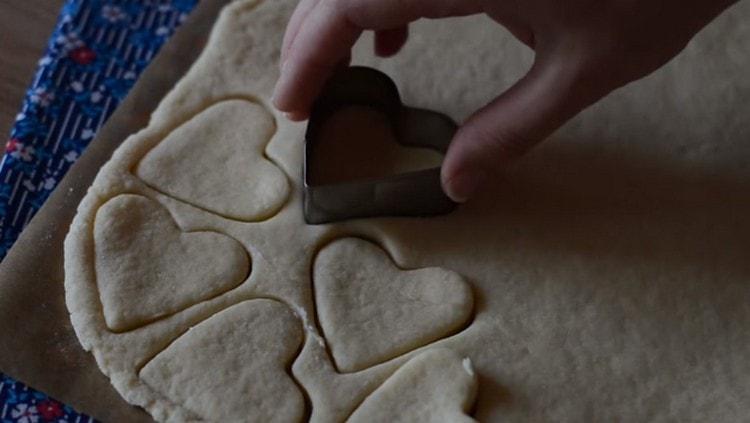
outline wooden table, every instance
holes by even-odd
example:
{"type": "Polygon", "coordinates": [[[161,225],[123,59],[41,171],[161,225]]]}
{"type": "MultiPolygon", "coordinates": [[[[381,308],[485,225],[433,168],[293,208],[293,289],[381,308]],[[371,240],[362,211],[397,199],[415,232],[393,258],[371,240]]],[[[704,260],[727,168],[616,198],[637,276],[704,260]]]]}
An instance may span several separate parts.
{"type": "Polygon", "coordinates": [[[38,61],[42,55],[64,0],[1,0],[0,5],[0,149],[9,134],[10,128],[19,109],[25,92],[32,79],[38,61]]]}

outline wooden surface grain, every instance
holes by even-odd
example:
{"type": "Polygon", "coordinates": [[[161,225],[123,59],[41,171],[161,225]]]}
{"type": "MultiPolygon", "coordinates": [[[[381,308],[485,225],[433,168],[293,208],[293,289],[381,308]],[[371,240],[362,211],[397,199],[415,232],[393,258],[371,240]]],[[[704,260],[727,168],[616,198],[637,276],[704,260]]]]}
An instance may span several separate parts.
{"type": "Polygon", "coordinates": [[[0,146],[4,145],[4,139],[9,135],[9,131],[20,106],[26,89],[32,80],[33,74],[51,33],[64,0],[0,0],[0,146]]]}

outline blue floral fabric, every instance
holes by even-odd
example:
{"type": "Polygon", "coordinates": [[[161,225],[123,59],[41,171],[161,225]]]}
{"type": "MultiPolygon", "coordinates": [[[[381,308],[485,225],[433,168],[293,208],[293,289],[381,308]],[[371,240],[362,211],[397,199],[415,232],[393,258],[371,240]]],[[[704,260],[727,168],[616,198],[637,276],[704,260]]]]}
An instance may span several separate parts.
{"type": "Polygon", "coordinates": [[[55,400],[40,392],[34,390],[0,373],[0,423],[12,423],[71,422],[85,423],[96,422],[93,418],[77,413],[74,409],[55,400]]]}
{"type": "Polygon", "coordinates": [[[64,7],[13,127],[0,164],[0,259],[5,255],[23,228],[41,206],[64,174],[85,148],[98,129],[128,92],[139,75],[173,31],[185,18],[198,0],[109,1],[101,0],[71,0],[64,7]]]}
{"type": "MultiPolygon", "coordinates": [[[[39,209],[65,173],[81,154],[104,122],[124,98],[148,63],[196,4],[198,0],[67,0],[13,126],[0,161],[0,261],[4,257],[28,222],[39,209]]],[[[18,422],[22,423],[78,421],[86,422],[90,419],[0,373],[0,422],[18,422]]]]}

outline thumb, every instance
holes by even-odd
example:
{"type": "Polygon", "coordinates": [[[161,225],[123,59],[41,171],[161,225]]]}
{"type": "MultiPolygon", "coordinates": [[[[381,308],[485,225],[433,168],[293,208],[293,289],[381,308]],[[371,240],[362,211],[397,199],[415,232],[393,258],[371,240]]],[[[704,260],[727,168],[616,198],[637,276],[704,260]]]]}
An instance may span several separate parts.
{"type": "Polygon", "coordinates": [[[464,202],[468,200],[494,169],[500,168],[522,155],[557,129],[583,109],[600,98],[583,80],[573,66],[563,58],[559,60],[539,60],[540,56],[527,74],[513,86],[467,119],[454,136],[443,163],[441,176],[444,192],[455,201],[464,202]]]}

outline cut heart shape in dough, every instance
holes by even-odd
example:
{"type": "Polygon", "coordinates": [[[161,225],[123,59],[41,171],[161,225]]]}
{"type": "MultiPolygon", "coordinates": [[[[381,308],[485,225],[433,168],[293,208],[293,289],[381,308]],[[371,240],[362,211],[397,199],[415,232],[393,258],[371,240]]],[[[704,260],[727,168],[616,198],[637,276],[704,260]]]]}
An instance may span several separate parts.
{"type": "Polygon", "coordinates": [[[346,238],[329,243],[318,254],[315,260],[313,274],[316,305],[320,323],[339,371],[352,372],[380,363],[451,334],[460,328],[471,318],[473,299],[469,285],[455,272],[435,267],[412,270],[403,270],[395,266],[386,252],[373,243],[357,238],[346,238]]]}
{"type": "Polygon", "coordinates": [[[391,124],[383,113],[364,106],[349,106],[336,112],[322,124],[315,147],[315,154],[309,164],[308,182],[315,184],[329,184],[382,177],[441,166],[442,154],[427,148],[403,145],[397,142],[395,134],[391,124]]]}
{"type": "Polygon", "coordinates": [[[227,308],[195,326],[157,355],[142,368],[139,375],[150,387],[205,421],[225,422],[229,421],[286,422],[300,421],[305,412],[305,401],[299,389],[286,370],[300,348],[303,338],[302,324],[289,307],[277,300],[257,299],[243,302],[227,308]]]}
{"type": "Polygon", "coordinates": [[[450,349],[438,348],[426,351],[408,361],[366,399],[347,421],[351,423],[387,422],[392,423],[442,422],[463,423],[476,422],[467,414],[475,401],[478,382],[468,358],[462,358],[450,349]]]}
{"type": "Polygon", "coordinates": [[[224,292],[238,285],[246,279],[250,265],[249,256],[240,243],[230,237],[214,232],[197,232],[185,233],[176,225],[168,211],[154,201],[139,195],[126,194],[117,196],[102,205],[96,214],[94,236],[97,283],[107,326],[114,331],[125,331],[175,312],[224,292]]]}
{"type": "Polygon", "coordinates": [[[288,196],[289,185],[284,173],[264,156],[264,148],[276,130],[273,116],[261,105],[245,100],[226,100],[209,107],[172,132],[145,156],[137,166],[136,175],[155,189],[188,203],[223,216],[244,221],[256,221],[269,217],[279,209],[288,196]]]}

